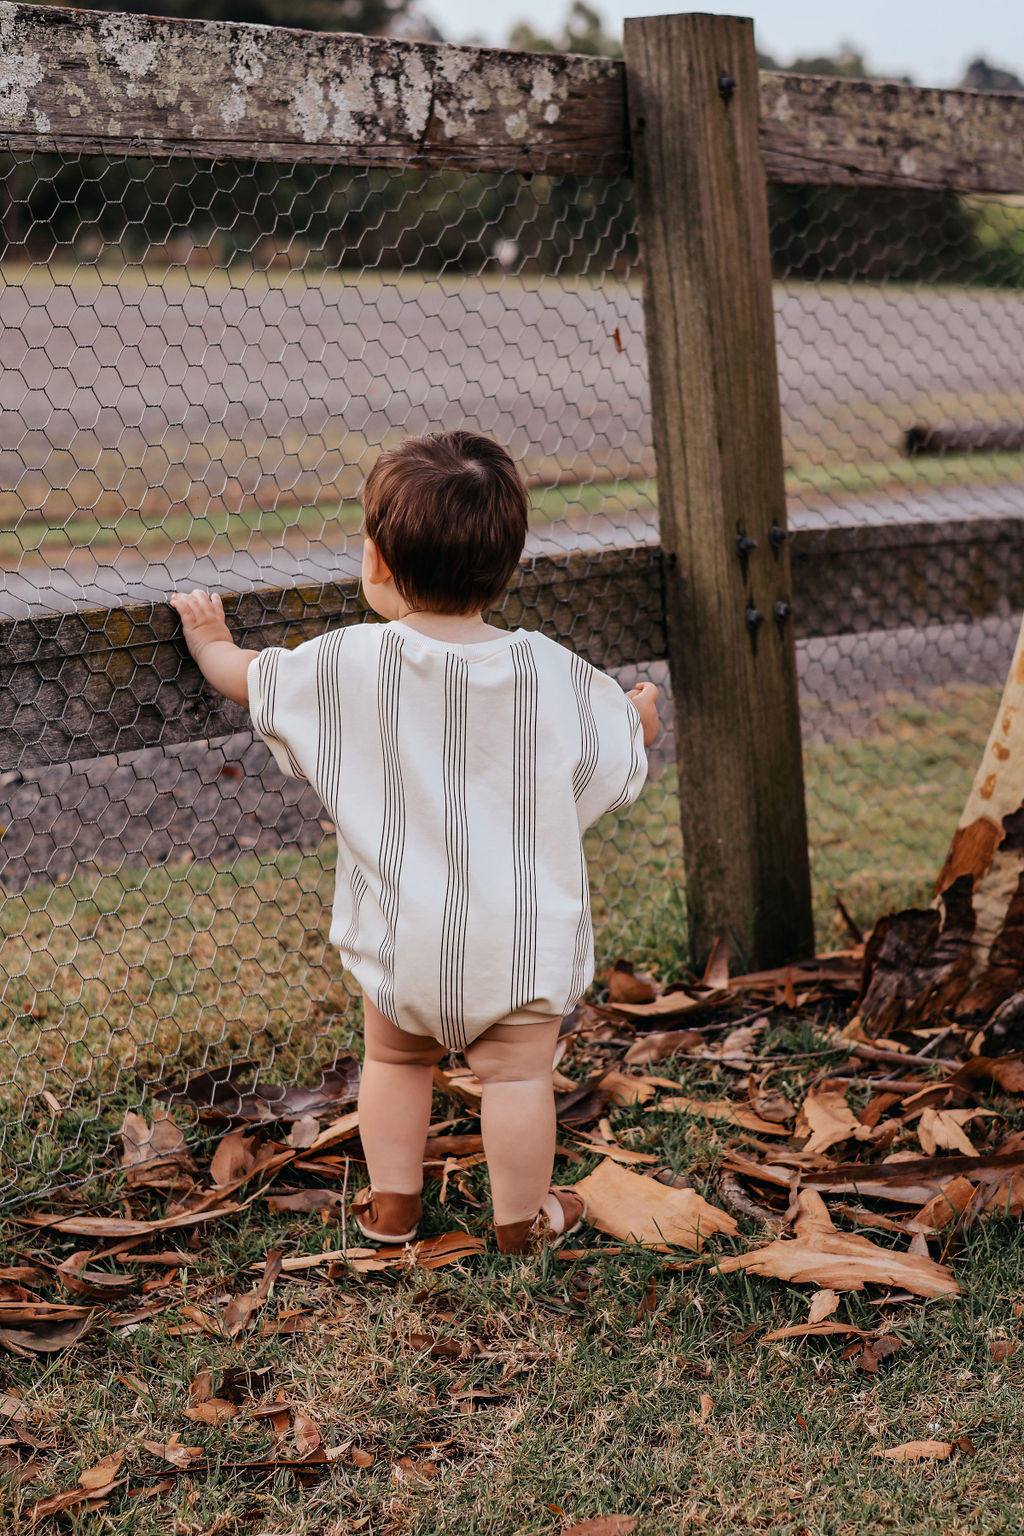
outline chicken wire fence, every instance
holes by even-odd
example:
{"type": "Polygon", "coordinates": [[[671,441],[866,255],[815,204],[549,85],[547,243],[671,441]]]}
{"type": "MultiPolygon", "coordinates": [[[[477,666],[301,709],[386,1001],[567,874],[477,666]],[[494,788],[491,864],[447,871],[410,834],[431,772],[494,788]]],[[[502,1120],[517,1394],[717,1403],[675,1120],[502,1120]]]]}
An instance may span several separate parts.
{"type": "MultiPolygon", "coordinates": [[[[165,161],[30,153],[3,161],[0,394],[0,545],[5,619],[164,600],[176,588],[267,589],[342,579],[358,572],[361,481],[381,447],[430,428],[469,426],[502,440],[528,473],[533,505],[528,554],[601,551],[657,537],[630,186],[610,180],[446,171],[391,171],[331,165],[165,161]]],[[[68,763],[16,762],[0,781],[3,966],[0,1084],[7,1105],[0,1131],[6,1196],[84,1177],[108,1156],[121,1117],[169,1079],[245,1059],[265,1081],[311,1080],[352,1042],[351,991],[327,936],[336,843],[316,793],[282,775],[250,731],[114,756],[97,754],[86,729],[68,763]]],[[[662,751],[639,809],[605,819],[590,835],[598,950],[606,956],[639,928],[680,857],[668,754],[662,751]]],[[[585,581],[567,641],[604,623],[635,633],[639,612],[596,614],[585,581]]],[[[9,696],[2,725],[16,741],[25,700],[9,696]]],[[[119,722],[132,718],[131,665],[120,679],[119,722]]]]}
{"type": "MultiPolygon", "coordinates": [[[[425,429],[468,425],[503,440],[528,472],[533,500],[530,553],[600,552],[658,538],[633,208],[629,182],[486,173],[32,154],[1,162],[0,565],[6,619],[163,600],[175,587],[283,588],[355,573],[361,480],[380,447],[425,429]]],[[[313,792],[281,778],[264,746],[242,731],[114,757],[82,751],[59,765],[18,764],[0,779],[2,1189],[7,1199],[85,1177],[106,1161],[121,1115],[185,1072],[245,1060],[267,1081],[310,1080],[351,1042],[350,988],[326,940],[334,832],[313,792]]],[[[1017,514],[1018,454],[906,458],[905,432],[920,424],[988,427],[1020,415],[1021,305],[1017,287],[1015,210],[1005,203],[814,189],[770,188],[782,410],[794,527],[1017,514]]],[[[998,612],[977,621],[804,639],[798,647],[818,937],[835,937],[834,894],[865,922],[886,904],[927,894],[981,748],[1012,644],[1014,617],[998,612]]],[[[589,834],[599,961],[643,938],[682,881],[669,690],[662,735],[639,807],[589,834]]],[[[620,609],[599,619],[629,632],[650,616],[620,609]]],[[[594,627],[593,590],[579,582],[579,627],[594,627]]],[[[0,724],[17,732],[17,698],[0,724]]],[[[642,668],[667,685],[666,667],[642,668]]]]}
{"type": "MultiPolygon", "coordinates": [[[[1024,511],[1024,212],[1021,200],[932,192],[777,186],[769,188],[778,355],[790,525],[794,530],[869,530],[880,525],[938,525],[1004,521],[1005,553],[1018,565],[1020,520],[1024,511]]],[[[871,628],[878,594],[863,585],[859,599],[834,599],[839,634],[807,638],[798,647],[809,834],[819,942],[845,937],[833,901],[838,894],[864,930],[884,911],[929,900],[993,721],[1021,619],[1008,596],[990,600],[982,562],[969,578],[976,590],[944,615],[956,550],[938,542],[914,570],[915,596],[935,621],[871,628]]]]}

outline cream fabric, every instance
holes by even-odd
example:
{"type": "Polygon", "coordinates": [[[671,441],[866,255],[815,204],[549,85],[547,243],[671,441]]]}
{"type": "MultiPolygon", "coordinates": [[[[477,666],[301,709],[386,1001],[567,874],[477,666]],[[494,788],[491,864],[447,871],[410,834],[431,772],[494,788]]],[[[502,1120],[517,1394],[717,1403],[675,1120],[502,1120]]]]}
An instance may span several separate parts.
{"type": "Polygon", "coordinates": [[[397,622],[346,626],[289,650],[265,649],[248,668],[249,701],[254,728],[270,747],[283,774],[309,779],[319,792],[339,835],[331,937],[351,973],[387,1018],[406,1031],[432,1035],[451,1048],[461,1048],[497,1020],[550,1018],[571,1009],[593,978],[593,939],[582,834],[600,815],[636,800],[648,769],[638,712],[617,683],[544,635],[517,629],[473,645],[448,644],[397,622]]]}

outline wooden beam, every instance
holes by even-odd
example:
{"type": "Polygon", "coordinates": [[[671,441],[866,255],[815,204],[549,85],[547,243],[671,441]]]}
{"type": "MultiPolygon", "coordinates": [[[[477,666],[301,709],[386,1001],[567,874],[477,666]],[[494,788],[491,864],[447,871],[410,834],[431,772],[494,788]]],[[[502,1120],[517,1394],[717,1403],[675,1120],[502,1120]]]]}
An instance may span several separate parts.
{"type": "MultiPolygon", "coordinates": [[[[0,771],[214,737],[247,727],[246,713],[214,697],[188,659],[173,612],[164,604],[70,612],[0,623],[0,771]]],[[[800,639],[978,620],[1024,610],[1024,519],[1002,518],[957,523],[903,524],[797,531],[790,539],[795,631],[800,639]]],[[[542,628],[605,669],[665,659],[663,555],[655,544],[621,549],[584,549],[525,562],[496,622],[542,628]]],[[[226,601],[235,635],[247,645],[295,644],[329,627],[364,620],[354,581],[250,592],[226,601]]]]}
{"type": "Polygon", "coordinates": [[[740,18],[680,14],[625,22],[625,51],[644,289],[644,306],[662,542],[666,552],[666,614],[675,710],[690,942],[698,963],[720,937],[729,939],[737,965],[761,969],[813,952],[814,941],[788,552],[784,538],[786,511],[765,184],[758,147],[758,78],[752,24],[740,18]]]}
{"type": "Polygon", "coordinates": [[[247,159],[323,161],[359,165],[466,164],[478,169],[620,174],[626,169],[622,64],[606,59],[417,43],[241,24],[175,20],[15,3],[1,7],[0,40],[4,94],[0,107],[0,147],[247,159]]]}
{"type": "MultiPolygon", "coordinates": [[[[141,604],[117,609],[76,611],[0,623],[0,771],[214,737],[247,727],[248,715],[209,690],[184,647],[176,614],[167,604],[141,604]]],[[[544,629],[603,669],[661,658],[665,650],[660,549],[654,546],[605,551],[579,550],[523,562],[496,623],[544,629]]],[[[244,646],[294,645],[328,628],[365,620],[357,580],[252,592],[224,599],[234,636],[244,646]]]]}
{"type": "Polygon", "coordinates": [[[761,152],[768,181],[815,185],[912,188],[997,193],[1024,193],[1024,95],[922,88],[900,84],[765,72],[761,77],[761,152]]]}
{"type": "Polygon", "coordinates": [[[1024,519],[1013,517],[929,523],[910,522],[801,530],[790,536],[794,618],[798,639],[975,622],[989,616],[1019,614],[1024,608],[1024,519]]]}
{"type": "MultiPolygon", "coordinates": [[[[617,60],[428,44],[240,24],[177,20],[57,7],[5,4],[0,29],[5,86],[0,148],[320,161],[387,166],[460,164],[482,169],[566,172],[615,176],[629,173],[630,153],[623,64],[617,60]]],[[[1024,191],[1024,96],[764,72],[761,76],[760,146],[768,180],[793,184],[914,187],[1011,193],[1024,191]]]]}

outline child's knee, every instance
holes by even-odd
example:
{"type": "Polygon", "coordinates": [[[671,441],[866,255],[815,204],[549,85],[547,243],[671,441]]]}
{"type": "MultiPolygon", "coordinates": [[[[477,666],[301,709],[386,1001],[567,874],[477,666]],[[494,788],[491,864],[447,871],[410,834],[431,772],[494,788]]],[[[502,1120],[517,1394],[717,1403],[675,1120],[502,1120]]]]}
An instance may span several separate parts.
{"type": "Polygon", "coordinates": [[[471,1070],[484,1084],[550,1080],[560,1021],[555,1020],[549,1025],[519,1025],[488,1032],[476,1039],[464,1049],[464,1055],[471,1070]]]}
{"type": "Polygon", "coordinates": [[[367,1060],[392,1065],[427,1066],[432,1067],[438,1064],[446,1052],[446,1047],[432,1036],[415,1034],[402,1030],[393,1024],[367,1000],[364,1004],[364,1025],[365,1055],[367,1060]]]}

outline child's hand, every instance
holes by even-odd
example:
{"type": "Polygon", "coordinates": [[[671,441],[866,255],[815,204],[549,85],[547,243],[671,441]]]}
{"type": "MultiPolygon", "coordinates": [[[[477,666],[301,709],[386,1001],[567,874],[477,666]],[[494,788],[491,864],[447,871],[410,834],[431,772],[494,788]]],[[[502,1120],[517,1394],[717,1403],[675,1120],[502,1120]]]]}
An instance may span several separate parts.
{"type": "Polygon", "coordinates": [[[200,655],[211,643],[224,642],[233,643],[225,618],[222,600],[218,594],[211,595],[196,588],[191,594],[177,593],[172,595],[170,602],[181,617],[185,641],[194,659],[198,662],[200,655]]]}
{"type": "Polygon", "coordinates": [[[640,716],[643,728],[644,746],[651,746],[659,733],[659,724],[657,712],[657,701],[659,690],[653,683],[643,680],[626,694],[634,704],[640,716]]]}

